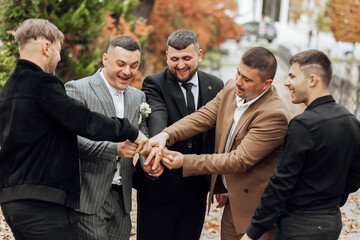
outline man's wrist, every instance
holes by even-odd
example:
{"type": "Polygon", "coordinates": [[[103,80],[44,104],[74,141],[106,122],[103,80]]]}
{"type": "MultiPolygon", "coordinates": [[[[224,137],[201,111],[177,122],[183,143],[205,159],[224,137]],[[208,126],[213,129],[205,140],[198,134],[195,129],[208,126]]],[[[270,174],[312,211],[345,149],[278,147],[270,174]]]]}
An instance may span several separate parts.
{"type": "Polygon", "coordinates": [[[170,136],[168,132],[163,131],[163,134],[165,138],[166,142],[165,143],[165,147],[171,146],[170,145],[169,141],[170,137],[170,136]]]}

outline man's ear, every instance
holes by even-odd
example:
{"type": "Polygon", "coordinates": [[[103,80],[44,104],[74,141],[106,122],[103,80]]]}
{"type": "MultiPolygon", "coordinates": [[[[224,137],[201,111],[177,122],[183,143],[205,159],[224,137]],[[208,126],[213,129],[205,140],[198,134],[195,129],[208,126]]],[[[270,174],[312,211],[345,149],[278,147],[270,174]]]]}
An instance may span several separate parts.
{"type": "Polygon", "coordinates": [[[203,54],[203,50],[201,49],[199,49],[198,54],[199,63],[203,62],[202,61],[203,54]]]}
{"type": "Polygon", "coordinates": [[[314,87],[318,85],[321,80],[322,79],[318,78],[320,77],[314,74],[311,74],[309,77],[309,85],[310,87],[314,87]]]}
{"type": "Polygon", "coordinates": [[[272,84],[273,80],[272,79],[268,79],[264,81],[264,85],[263,90],[265,90],[272,84]]]}
{"type": "Polygon", "coordinates": [[[107,53],[103,53],[102,60],[102,61],[104,68],[107,63],[108,56],[107,53]]]}
{"type": "Polygon", "coordinates": [[[41,44],[42,52],[43,54],[48,57],[50,56],[50,43],[48,41],[44,40],[44,42],[43,40],[41,44]]]}

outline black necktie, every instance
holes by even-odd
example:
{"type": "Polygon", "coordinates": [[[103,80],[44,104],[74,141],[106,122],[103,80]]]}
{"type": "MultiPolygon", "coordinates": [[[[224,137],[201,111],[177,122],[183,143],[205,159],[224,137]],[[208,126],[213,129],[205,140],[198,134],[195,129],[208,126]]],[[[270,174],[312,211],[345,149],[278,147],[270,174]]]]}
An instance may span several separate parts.
{"type": "Polygon", "coordinates": [[[186,90],[187,107],[187,109],[189,114],[190,114],[195,111],[195,104],[194,97],[192,91],[191,92],[192,86],[194,84],[190,83],[185,83],[180,86],[184,87],[186,90]]]}

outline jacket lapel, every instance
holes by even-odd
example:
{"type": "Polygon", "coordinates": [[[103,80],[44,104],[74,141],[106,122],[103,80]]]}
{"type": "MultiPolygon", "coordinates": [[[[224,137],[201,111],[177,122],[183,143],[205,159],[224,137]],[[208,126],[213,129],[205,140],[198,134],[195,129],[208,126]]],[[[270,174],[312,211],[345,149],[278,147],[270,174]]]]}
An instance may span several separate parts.
{"type": "Polygon", "coordinates": [[[271,85],[269,90],[248,108],[244,113],[239,120],[237,125],[231,138],[229,146],[230,148],[230,150],[235,138],[238,133],[244,124],[253,113],[264,100],[265,99],[272,94],[273,91],[275,90],[273,85],[271,85]]]}
{"type": "MultiPolygon", "coordinates": [[[[223,115],[224,116],[222,120],[224,122],[220,125],[223,126],[224,126],[223,129],[225,134],[221,134],[220,136],[219,145],[219,149],[217,149],[221,152],[226,152],[227,150],[225,147],[227,139],[234,121],[234,117],[235,109],[237,108],[236,99],[236,95],[234,90],[233,94],[230,95],[228,100],[226,104],[227,107],[226,110],[223,115]]],[[[230,147],[232,143],[230,141],[230,147]]],[[[235,133],[236,132],[234,132],[233,137],[235,133]]]]}
{"type": "Polygon", "coordinates": [[[134,95],[132,91],[129,87],[127,87],[124,92],[124,117],[128,119],[131,123],[136,125],[139,123],[135,121],[136,112],[140,106],[137,107],[135,106],[134,105],[136,101],[134,101],[134,95]]]}
{"type": "Polygon", "coordinates": [[[102,107],[107,116],[110,116],[115,117],[116,113],[112,97],[105,83],[100,74],[100,70],[99,70],[92,76],[92,80],[89,82],[90,86],[99,100],[98,102],[102,107]]]}
{"type": "Polygon", "coordinates": [[[196,71],[198,72],[199,82],[199,97],[201,97],[201,106],[199,106],[198,105],[198,109],[202,106],[206,104],[203,103],[206,103],[213,99],[214,97],[213,90],[214,92],[213,82],[206,78],[206,76],[200,71],[196,71]]]}
{"type": "Polygon", "coordinates": [[[177,80],[173,77],[169,70],[167,70],[166,73],[167,74],[166,79],[169,89],[172,93],[172,95],[179,110],[182,115],[183,116],[184,116],[188,115],[185,99],[182,91],[179,85],[177,80]]]}

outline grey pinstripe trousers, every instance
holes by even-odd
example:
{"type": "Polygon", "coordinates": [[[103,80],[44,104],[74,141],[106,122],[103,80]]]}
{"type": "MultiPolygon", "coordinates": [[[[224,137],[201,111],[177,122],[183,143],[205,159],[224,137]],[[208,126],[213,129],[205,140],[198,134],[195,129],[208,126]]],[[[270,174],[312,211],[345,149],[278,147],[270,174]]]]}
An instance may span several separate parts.
{"type": "Polygon", "coordinates": [[[130,238],[131,228],[131,222],[130,215],[126,214],[123,201],[122,191],[118,191],[110,190],[104,204],[97,213],[90,215],[78,212],[79,216],[79,240],[127,240],[130,238]]]}

